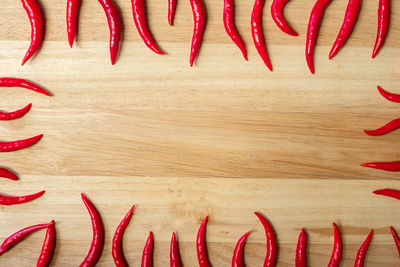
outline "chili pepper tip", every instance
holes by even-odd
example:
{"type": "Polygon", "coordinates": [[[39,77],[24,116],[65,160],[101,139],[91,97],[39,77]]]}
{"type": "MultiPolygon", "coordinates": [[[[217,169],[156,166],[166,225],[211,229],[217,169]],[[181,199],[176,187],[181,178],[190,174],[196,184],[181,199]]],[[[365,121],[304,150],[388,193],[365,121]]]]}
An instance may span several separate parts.
{"type": "Polygon", "coordinates": [[[7,169],[3,168],[0,168],[0,177],[6,178],[12,180],[14,180],[15,181],[19,179],[17,175],[7,169]]]}

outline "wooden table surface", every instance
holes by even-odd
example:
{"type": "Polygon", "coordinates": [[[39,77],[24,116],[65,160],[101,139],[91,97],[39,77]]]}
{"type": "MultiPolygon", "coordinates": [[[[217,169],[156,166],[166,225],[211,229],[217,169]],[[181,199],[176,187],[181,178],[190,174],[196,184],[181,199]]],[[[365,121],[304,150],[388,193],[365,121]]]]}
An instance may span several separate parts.
{"type": "MultiPolygon", "coordinates": [[[[43,189],[47,192],[38,200],[22,205],[0,207],[0,240],[23,227],[56,219],[57,245],[52,266],[77,266],[87,254],[92,238],[91,221],[79,195],[84,191],[101,213],[106,228],[104,251],[97,266],[112,266],[111,241],[116,227],[133,203],[137,206],[124,238],[124,251],[130,266],[139,266],[148,231],[153,231],[155,238],[154,266],[169,266],[169,244],[172,232],[177,231],[184,266],[197,266],[195,238],[201,220],[208,214],[207,239],[208,253],[212,266],[229,266],[236,240],[248,230],[253,230],[244,249],[246,266],[261,266],[266,253],[264,230],[253,212],[259,211],[266,215],[275,228],[279,244],[278,266],[293,266],[297,239],[301,228],[305,227],[309,237],[308,253],[310,266],[324,266],[329,262],[333,244],[332,222],[337,222],[343,234],[344,248],[342,266],[352,266],[356,252],[372,227],[376,231],[366,259],[366,266],[394,266],[400,261],[389,229],[390,224],[400,230],[400,201],[373,195],[372,190],[383,188],[400,188],[399,174],[359,167],[361,163],[372,161],[392,161],[400,159],[400,131],[381,137],[368,137],[362,130],[376,128],[400,116],[400,105],[387,101],[378,94],[377,83],[392,92],[400,93],[400,2],[393,1],[391,28],[386,43],[376,59],[370,59],[376,34],[378,0],[364,0],[358,22],[349,41],[335,58],[328,61],[328,54],[342,23],[347,0],[334,0],[327,9],[321,28],[316,51],[316,75],[310,75],[304,56],[306,27],[314,0],[292,0],[285,9],[285,16],[301,36],[292,38],[279,31],[270,16],[271,0],[265,3],[263,27],[274,71],[269,72],[257,54],[251,39],[250,18],[253,1],[236,1],[236,24],[248,48],[249,62],[245,61],[224,30],[222,19],[223,1],[205,0],[208,19],[203,45],[194,67],[189,68],[189,54],[193,23],[189,1],[179,1],[173,28],[167,24],[167,0],[148,1],[149,25],[155,38],[167,55],[157,55],[144,46],[133,23],[130,1],[117,0],[124,23],[124,38],[117,64],[111,66],[108,46],[109,32],[104,12],[96,0],[82,1],[77,40],[73,49],[68,47],[65,20],[66,1],[40,0],[46,19],[45,41],[38,55],[21,68],[20,63],[30,41],[30,27],[26,14],[19,0],[3,0],[0,9],[0,76],[20,77],[35,81],[53,93],[51,98],[21,88],[1,88],[1,110],[12,111],[32,102],[32,110],[21,119],[1,123],[1,140],[20,139],[43,133],[44,137],[36,146],[20,151],[1,154],[0,166],[12,168],[20,175],[20,181],[0,180],[1,192],[12,195],[29,194],[43,189]]],[[[31,266],[36,263],[44,236],[44,231],[34,234],[0,258],[0,266],[31,266]]]]}

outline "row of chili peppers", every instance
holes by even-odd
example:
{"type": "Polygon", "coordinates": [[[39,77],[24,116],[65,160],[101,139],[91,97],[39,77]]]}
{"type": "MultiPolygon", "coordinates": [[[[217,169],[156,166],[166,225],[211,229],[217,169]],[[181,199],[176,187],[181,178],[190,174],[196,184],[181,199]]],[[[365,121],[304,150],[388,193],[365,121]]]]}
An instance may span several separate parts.
{"type": "MultiPolygon", "coordinates": [[[[28,89],[45,95],[50,96],[50,95],[47,91],[35,84],[26,80],[22,79],[4,77],[0,79],[0,87],[20,87],[28,89]]],[[[42,134],[29,138],[21,140],[4,142],[0,142],[0,152],[11,152],[30,147],[39,141],[43,136],[42,134]]],[[[0,205],[9,205],[20,204],[28,202],[33,200],[43,195],[45,192],[44,190],[30,195],[20,196],[12,196],[0,194],[0,205]]],[[[13,112],[0,112],[0,121],[8,121],[12,120],[17,119],[25,115],[31,108],[32,104],[31,103],[23,108],[13,112]]],[[[18,180],[18,176],[9,170],[5,168],[0,168],[0,177],[7,178],[11,180],[18,180]]]]}
{"type": "MultiPolygon", "coordinates": [[[[311,73],[314,73],[314,51],[321,22],[325,11],[331,0],[317,0],[311,12],[308,25],[306,44],[306,61],[311,73]]],[[[30,20],[32,29],[30,46],[23,60],[22,65],[38,51],[43,38],[43,18],[37,0],[21,0],[30,20]]],[[[110,49],[111,63],[115,64],[118,54],[121,38],[121,15],[113,0],[98,0],[103,8],[107,18],[110,32],[110,49]]],[[[255,0],[251,18],[251,27],[252,37],[256,48],[265,65],[272,71],[272,66],[268,54],[263,32],[262,19],[265,0],[255,0]]],[[[361,0],[349,0],[346,10],[342,26],[334,43],[329,55],[329,60],[342,48],[350,36],[355,25],[361,8],[361,0]]],[[[190,56],[190,66],[192,66],[199,51],[206,24],[206,12],[203,0],[190,0],[194,22],[194,26],[190,56]]],[[[153,39],[146,20],[145,0],[131,0],[134,21],[139,34],[148,48],[160,55],[164,54],[153,39]]],[[[378,25],[377,34],[372,56],[374,58],[383,45],[388,32],[390,20],[390,0],[379,0],[378,15],[378,25]]],[[[223,21],[226,32],[241,51],[247,61],[247,55],[245,45],[236,28],[234,21],[234,0],[224,0],[223,21]]],[[[69,46],[73,46],[76,30],[80,0],[67,0],[67,13],[66,17],[69,46]]],[[[293,30],[284,18],[283,10],[288,0],[274,0],[271,7],[271,15],[278,27],[284,32],[293,36],[298,36],[297,32],[293,30]]],[[[177,0],[168,0],[168,21],[172,26],[177,0]]]]}
{"type": "MultiPolygon", "coordinates": [[[[387,134],[400,128],[400,118],[396,118],[398,119],[393,120],[381,127],[377,129],[373,130],[367,130],[363,131],[368,135],[373,136],[381,136],[387,134]]],[[[393,172],[400,172],[400,161],[394,161],[392,162],[371,162],[362,164],[361,166],[366,167],[378,169],[393,172]]],[[[400,95],[388,92],[379,86],[377,86],[379,93],[386,99],[392,102],[400,103],[400,95]]]]}
{"type": "MultiPolygon", "coordinates": [[[[15,245],[32,233],[42,229],[47,228],[46,234],[42,249],[36,266],[48,266],[51,261],[56,243],[56,233],[54,219],[48,224],[40,224],[27,227],[13,234],[5,239],[0,247],[0,255],[6,252],[15,245]]],[[[86,196],[82,192],[81,197],[89,213],[91,219],[93,234],[92,242],[87,255],[79,266],[91,267],[96,265],[102,253],[104,242],[104,229],[101,217],[96,208],[86,196]]],[[[132,217],[135,206],[134,204],[117,227],[112,242],[112,254],[116,267],[128,266],[125,258],[123,254],[122,243],[124,233],[132,217]]],[[[277,258],[277,243],[274,230],[271,224],[264,216],[257,212],[254,212],[264,227],[266,238],[266,246],[267,250],[264,262],[264,267],[270,267],[275,266],[277,258]]],[[[206,245],[206,226],[208,219],[206,215],[199,228],[196,240],[196,248],[199,266],[202,267],[210,267],[211,265],[208,259],[206,245]]],[[[334,242],[332,254],[329,262],[328,267],[335,267],[339,266],[342,258],[343,246],[340,230],[337,225],[333,222],[334,238],[334,242]]],[[[307,234],[303,227],[298,238],[295,259],[295,267],[307,267],[307,234]]],[[[247,231],[238,241],[233,252],[232,263],[232,267],[244,267],[243,254],[245,242],[251,231],[247,231]]],[[[154,241],[152,232],[151,231],[145,244],[142,256],[142,267],[149,267],[153,266],[153,261],[152,257],[153,253],[154,241]]],[[[366,254],[373,237],[373,230],[371,230],[367,237],[360,247],[357,253],[354,266],[359,267],[363,267],[366,254]]],[[[175,233],[172,234],[170,249],[170,267],[178,267],[182,266],[178,248],[178,244],[175,233]]],[[[400,199],[400,191],[391,189],[374,190],[374,194],[387,196],[400,199]]],[[[400,256],[400,239],[392,226],[390,226],[390,230],[393,237],[400,256]]]]}

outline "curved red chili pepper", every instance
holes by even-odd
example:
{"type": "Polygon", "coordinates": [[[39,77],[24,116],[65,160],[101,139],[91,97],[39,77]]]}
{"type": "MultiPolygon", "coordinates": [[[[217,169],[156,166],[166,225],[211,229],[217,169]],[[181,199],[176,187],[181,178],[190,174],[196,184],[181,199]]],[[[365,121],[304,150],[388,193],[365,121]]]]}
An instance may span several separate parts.
{"type": "Polygon", "coordinates": [[[152,232],[150,232],[144,248],[142,256],[142,260],[141,267],[152,267],[153,265],[152,255],[153,253],[153,237],[152,232]]]}
{"type": "Polygon", "coordinates": [[[76,33],[76,27],[80,2],[80,0],[67,0],[66,19],[67,27],[68,41],[71,48],[72,48],[74,41],[76,33]]]}
{"type": "Polygon", "coordinates": [[[182,264],[181,263],[179,251],[178,246],[178,242],[177,242],[175,233],[173,231],[172,235],[170,247],[170,267],[181,267],[182,264]]]}
{"type": "Polygon", "coordinates": [[[22,79],[5,77],[1,77],[3,78],[0,78],[0,87],[19,87],[31,90],[36,92],[41,93],[45,95],[50,96],[50,95],[47,91],[40,87],[26,80],[22,79]]]}
{"type": "Polygon", "coordinates": [[[321,22],[326,8],[331,2],[331,0],[317,0],[311,12],[308,25],[306,43],[306,61],[309,68],[312,74],[315,74],[314,67],[314,52],[317,38],[321,22]]]}
{"type": "Polygon", "coordinates": [[[190,60],[190,66],[192,67],[195,59],[196,59],[198,52],[199,52],[202,41],[203,34],[205,29],[206,21],[206,17],[205,8],[204,4],[202,0],[190,0],[193,15],[194,25],[192,41],[191,45],[190,60]]]}
{"type": "Polygon", "coordinates": [[[381,190],[377,190],[373,191],[374,194],[386,196],[398,199],[400,200],[400,192],[399,190],[389,189],[379,189],[381,190]]]}
{"type": "Polygon", "coordinates": [[[331,50],[329,55],[329,59],[336,55],[336,54],[344,45],[351,34],[354,27],[358,18],[359,13],[361,6],[361,0],[349,0],[346,10],[346,12],[342,26],[331,50]]]}
{"type": "Polygon", "coordinates": [[[44,32],[43,21],[40,6],[36,0],[21,0],[24,8],[28,16],[31,26],[31,42],[29,47],[23,59],[21,64],[24,65],[39,49],[41,45],[43,37],[43,30],[44,32]]]}
{"type": "Polygon", "coordinates": [[[50,263],[52,259],[55,246],[56,242],[56,233],[55,224],[54,220],[52,220],[47,227],[46,235],[45,238],[40,255],[37,262],[37,267],[44,267],[49,266],[50,263]]]}
{"type": "Polygon", "coordinates": [[[341,264],[340,263],[342,256],[343,246],[341,236],[339,229],[335,223],[333,223],[334,235],[334,245],[332,253],[328,267],[337,267],[341,264]]]}
{"type": "Polygon", "coordinates": [[[378,90],[383,97],[392,102],[400,103],[400,95],[398,94],[396,94],[390,93],[383,89],[379,86],[377,86],[378,90]]]}
{"type": "Polygon", "coordinates": [[[364,262],[366,254],[372,239],[373,234],[373,230],[372,229],[366,239],[361,246],[357,254],[355,262],[354,267],[360,267],[364,266],[364,262]]]}
{"type": "Polygon", "coordinates": [[[238,241],[236,245],[233,253],[232,262],[232,267],[244,267],[243,260],[243,256],[244,246],[247,238],[251,231],[249,231],[243,235],[238,241]]]}
{"type": "Polygon", "coordinates": [[[12,172],[7,169],[3,168],[0,168],[0,177],[1,177],[13,180],[18,180],[18,176],[16,175],[12,172]]]}
{"type": "Polygon", "coordinates": [[[133,206],[128,212],[122,220],[118,226],[114,235],[112,243],[112,254],[114,261],[115,265],[118,267],[123,267],[128,266],[124,257],[123,252],[122,245],[123,237],[125,230],[127,227],[131,219],[135,205],[133,205],[133,206]]]}
{"type": "Polygon", "coordinates": [[[44,194],[45,192],[45,190],[44,190],[34,194],[22,196],[13,196],[1,195],[0,193],[0,205],[14,205],[26,203],[34,200],[38,198],[44,194]]]}
{"type": "Polygon", "coordinates": [[[400,118],[393,120],[385,125],[375,130],[364,130],[364,131],[367,135],[374,136],[380,136],[388,133],[398,129],[400,128],[400,118]]]}
{"type": "Polygon", "coordinates": [[[98,0],[101,5],[103,8],[106,15],[109,27],[110,35],[110,52],[111,62],[113,66],[115,63],[117,58],[120,45],[121,33],[121,24],[119,11],[116,6],[112,0],[98,0]]]}
{"type": "Polygon", "coordinates": [[[223,20],[225,29],[227,33],[233,41],[241,51],[245,59],[246,61],[247,59],[247,53],[244,42],[243,41],[238,32],[234,23],[234,13],[233,0],[224,0],[223,20]]]}
{"type": "Polygon", "coordinates": [[[396,246],[399,254],[399,258],[400,256],[400,239],[396,232],[392,226],[390,226],[391,233],[392,235],[396,246]]]}
{"type": "Polygon", "coordinates": [[[10,152],[19,150],[30,147],[36,143],[42,138],[43,134],[41,134],[27,139],[26,139],[8,142],[0,142],[0,152],[10,152]]]}
{"type": "Polygon", "coordinates": [[[168,23],[171,25],[173,25],[173,22],[176,8],[177,4],[177,0],[168,0],[168,23]]]}
{"type": "Polygon", "coordinates": [[[266,218],[262,217],[264,216],[257,212],[255,212],[255,214],[259,219],[263,225],[264,229],[265,229],[266,239],[266,244],[267,250],[265,259],[264,263],[264,267],[268,267],[275,266],[277,249],[275,236],[274,231],[271,225],[266,218]]]}
{"type": "Polygon", "coordinates": [[[263,12],[262,12],[264,4],[264,0],[255,0],[255,1],[251,17],[251,28],[253,41],[254,43],[258,53],[261,57],[263,61],[270,71],[272,71],[272,66],[270,62],[267,50],[263,32],[262,23],[262,16],[263,12]]]}
{"type": "Polygon", "coordinates": [[[104,230],[102,221],[100,216],[94,205],[88,200],[82,192],[81,196],[84,203],[90,215],[92,224],[93,234],[93,239],[88,253],[86,257],[80,265],[80,267],[90,267],[95,266],[101,255],[103,249],[104,241],[104,230]]]}
{"type": "Polygon", "coordinates": [[[283,10],[285,6],[289,0],[274,0],[271,6],[271,13],[272,17],[276,24],[281,30],[289,35],[296,36],[298,36],[298,34],[288,23],[284,17],[283,12],[283,10]]]}
{"type": "Polygon", "coordinates": [[[32,105],[31,103],[29,104],[23,108],[13,112],[7,112],[9,113],[4,112],[0,112],[0,121],[5,121],[17,119],[25,115],[30,109],[32,105]]]}
{"type": "Polygon", "coordinates": [[[154,52],[161,55],[165,54],[159,49],[159,48],[153,38],[149,30],[146,19],[146,13],[144,0],[131,0],[132,6],[132,11],[135,24],[140,36],[148,48],[152,50],[154,52]]]}
{"type": "Polygon", "coordinates": [[[47,228],[48,224],[38,224],[36,225],[30,226],[20,230],[14,233],[8,237],[4,240],[0,247],[0,255],[1,255],[6,252],[15,245],[32,233],[42,229],[47,228]]]}
{"type": "Polygon", "coordinates": [[[373,51],[372,56],[372,58],[376,58],[375,57],[383,45],[385,40],[388,33],[389,26],[390,22],[390,10],[391,6],[390,0],[379,0],[378,17],[378,26],[376,40],[373,51]]]}
{"type": "Polygon", "coordinates": [[[393,172],[399,172],[400,170],[400,161],[396,161],[392,162],[373,162],[361,164],[362,167],[366,167],[378,169],[393,172]]]}
{"type": "Polygon", "coordinates": [[[206,246],[206,241],[205,237],[206,233],[206,226],[208,218],[208,216],[206,216],[202,222],[197,233],[196,246],[198,261],[200,267],[209,267],[211,266],[208,260],[206,246]]]}
{"type": "Polygon", "coordinates": [[[296,251],[295,266],[298,267],[307,267],[307,257],[306,253],[307,241],[307,236],[305,231],[303,227],[302,230],[299,236],[296,251]]]}

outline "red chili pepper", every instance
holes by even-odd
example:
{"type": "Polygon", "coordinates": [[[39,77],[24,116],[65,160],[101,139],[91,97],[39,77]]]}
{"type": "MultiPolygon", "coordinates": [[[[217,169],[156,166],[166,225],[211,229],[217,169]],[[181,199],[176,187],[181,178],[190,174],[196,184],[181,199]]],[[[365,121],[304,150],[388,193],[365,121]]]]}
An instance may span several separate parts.
{"type": "Polygon", "coordinates": [[[45,190],[44,190],[34,194],[22,196],[13,196],[1,195],[0,193],[0,205],[13,205],[26,203],[32,201],[41,196],[45,193],[45,190]]]}
{"type": "Polygon", "coordinates": [[[373,51],[372,56],[372,58],[376,58],[375,57],[383,45],[385,40],[388,33],[389,26],[390,22],[390,14],[391,4],[390,0],[379,0],[378,17],[378,26],[376,40],[373,51]]]}
{"type": "Polygon", "coordinates": [[[374,194],[386,196],[398,199],[400,200],[400,192],[399,190],[389,189],[379,189],[381,190],[377,190],[373,191],[374,194]]]}
{"type": "Polygon", "coordinates": [[[10,152],[20,150],[31,146],[38,142],[41,138],[42,138],[43,134],[39,135],[37,135],[37,136],[26,139],[9,142],[0,142],[0,152],[10,152]]]}
{"type": "Polygon", "coordinates": [[[331,2],[331,0],[317,0],[311,12],[308,25],[306,43],[306,58],[307,64],[312,74],[315,74],[314,67],[314,52],[317,38],[321,22],[326,8],[331,2]]]}
{"type": "Polygon", "coordinates": [[[152,267],[153,265],[152,255],[153,253],[153,237],[152,232],[150,232],[144,248],[142,256],[142,260],[141,267],[152,267]]]}
{"type": "Polygon", "coordinates": [[[206,241],[205,237],[206,233],[206,226],[208,218],[208,216],[206,216],[202,222],[197,233],[196,246],[198,261],[200,267],[209,267],[211,266],[208,260],[206,246],[206,241]]]}
{"type": "Polygon", "coordinates": [[[172,235],[170,247],[170,267],[180,267],[182,266],[179,253],[178,244],[175,233],[173,231],[172,235]]]}
{"type": "Polygon", "coordinates": [[[18,176],[16,175],[12,172],[7,169],[3,168],[0,168],[0,177],[1,177],[13,180],[18,180],[18,176]]]}
{"type": "Polygon", "coordinates": [[[268,267],[275,266],[277,249],[275,236],[274,231],[272,227],[266,218],[263,217],[260,213],[256,212],[255,213],[255,214],[259,219],[263,225],[265,231],[267,243],[266,244],[267,250],[265,259],[264,263],[264,267],[268,267]]]}
{"type": "Polygon", "coordinates": [[[4,112],[0,112],[0,121],[5,121],[17,119],[25,115],[30,109],[32,105],[31,103],[29,104],[23,108],[13,112],[7,112],[9,113],[4,112]]]}
{"type": "Polygon", "coordinates": [[[400,128],[400,118],[393,120],[385,125],[375,130],[367,130],[363,131],[368,135],[373,136],[380,136],[388,133],[398,129],[400,128]]]}
{"type": "Polygon", "coordinates": [[[329,55],[329,59],[336,55],[336,54],[344,45],[351,34],[357,20],[361,6],[361,0],[349,0],[347,7],[346,12],[342,26],[331,50],[329,55]]]}
{"type": "Polygon", "coordinates": [[[399,172],[400,170],[400,161],[395,161],[393,162],[373,162],[361,164],[362,167],[367,167],[372,168],[379,169],[392,172],[399,172]]]}
{"type": "Polygon", "coordinates": [[[393,237],[395,243],[399,254],[399,258],[400,256],[400,239],[396,232],[392,226],[390,226],[391,233],[393,237]]]}
{"type": "Polygon", "coordinates": [[[295,266],[298,267],[306,267],[307,265],[307,257],[306,253],[307,241],[307,236],[305,231],[303,227],[302,230],[299,236],[297,245],[295,262],[295,266]]]}
{"type": "Polygon", "coordinates": [[[262,12],[264,4],[264,0],[255,0],[255,2],[252,13],[251,18],[251,25],[252,35],[253,41],[258,52],[265,64],[269,69],[271,72],[272,70],[272,66],[270,62],[267,50],[263,32],[262,23],[262,12]]]}
{"type": "Polygon", "coordinates": [[[244,246],[247,238],[251,231],[249,231],[243,235],[238,241],[235,247],[233,254],[232,263],[232,267],[244,267],[243,260],[243,256],[244,246]]]}
{"type": "Polygon", "coordinates": [[[146,20],[146,13],[144,0],[131,0],[132,6],[132,11],[135,24],[140,36],[148,48],[149,48],[154,52],[161,55],[165,54],[159,49],[159,48],[153,38],[149,30],[146,20]]]}
{"type": "Polygon", "coordinates": [[[28,16],[31,26],[31,42],[29,47],[22,61],[22,66],[38,51],[40,47],[42,42],[44,29],[43,25],[43,21],[40,6],[36,0],[21,0],[24,8],[28,16]]]}
{"type": "Polygon", "coordinates": [[[32,233],[42,229],[47,228],[48,224],[39,224],[31,226],[30,226],[20,230],[11,235],[4,240],[0,247],[0,255],[1,255],[6,252],[15,245],[32,233]]]}
{"type": "Polygon", "coordinates": [[[400,103],[400,95],[396,94],[390,93],[386,91],[379,86],[377,86],[378,89],[381,95],[388,100],[392,102],[400,103]]]}
{"type": "Polygon", "coordinates": [[[41,93],[45,95],[50,96],[50,95],[47,91],[40,87],[26,80],[22,79],[15,78],[3,77],[4,78],[0,78],[0,87],[19,87],[31,90],[36,92],[41,93]]]}
{"type": "Polygon", "coordinates": [[[80,0],[67,0],[66,20],[67,25],[68,41],[71,48],[72,48],[74,40],[76,33],[76,27],[80,2],[80,0]]]}
{"type": "Polygon", "coordinates": [[[168,0],[168,21],[170,25],[173,25],[174,16],[177,4],[177,0],[168,0]]]}
{"type": "Polygon", "coordinates": [[[191,47],[190,58],[190,66],[192,67],[195,60],[199,51],[202,41],[203,34],[205,29],[206,21],[206,17],[205,8],[204,4],[202,0],[190,0],[192,10],[193,14],[194,24],[193,34],[191,47]]]}
{"type": "Polygon", "coordinates": [[[292,28],[288,23],[284,17],[283,12],[283,10],[285,6],[289,0],[274,0],[271,6],[271,14],[273,19],[278,27],[284,32],[290,35],[294,36],[298,36],[298,33],[292,29],[292,28]]]}
{"type": "Polygon", "coordinates": [[[118,267],[123,267],[128,266],[124,257],[123,252],[122,245],[123,237],[125,230],[127,227],[131,219],[135,205],[133,205],[133,206],[128,212],[122,220],[118,226],[114,235],[112,243],[112,254],[114,261],[115,265],[118,267]]]}
{"type": "Polygon", "coordinates": [[[94,205],[88,200],[82,192],[81,196],[84,203],[90,215],[92,224],[93,234],[93,239],[88,253],[86,257],[80,265],[80,267],[90,267],[95,266],[101,255],[104,243],[104,230],[102,221],[100,216],[94,205]]]}
{"type": "Polygon", "coordinates": [[[339,229],[335,223],[333,223],[334,235],[334,245],[332,253],[328,267],[337,267],[341,264],[340,263],[342,256],[343,246],[341,236],[339,229]]]}
{"type": "Polygon", "coordinates": [[[235,44],[236,44],[241,51],[245,59],[246,61],[247,59],[247,53],[244,42],[243,41],[238,32],[234,23],[234,13],[233,0],[224,0],[224,5],[223,16],[224,26],[227,33],[235,44]]]}
{"type": "Polygon", "coordinates": [[[45,238],[40,255],[37,262],[37,267],[44,267],[49,266],[50,263],[52,259],[55,246],[56,242],[56,233],[55,224],[54,220],[52,220],[47,227],[46,235],[45,238]]]}
{"type": "Polygon", "coordinates": [[[366,239],[361,246],[357,254],[355,262],[354,267],[360,267],[364,266],[364,262],[366,254],[372,239],[373,234],[373,230],[372,229],[366,239]]]}
{"type": "Polygon", "coordinates": [[[111,61],[112,65],[114,65],[116,61],[118,54],[120,44],[121,34],[121,24],[119,11],[112,0],[98,0],[101,5],[103,8],[106,15],[109,27],[110,33],[110,53],[111,61]]]}

